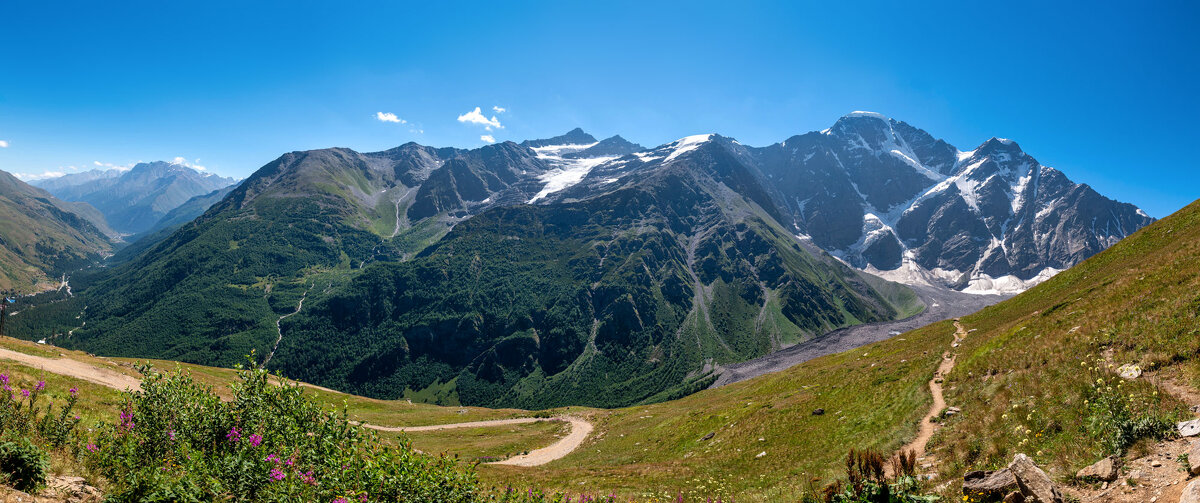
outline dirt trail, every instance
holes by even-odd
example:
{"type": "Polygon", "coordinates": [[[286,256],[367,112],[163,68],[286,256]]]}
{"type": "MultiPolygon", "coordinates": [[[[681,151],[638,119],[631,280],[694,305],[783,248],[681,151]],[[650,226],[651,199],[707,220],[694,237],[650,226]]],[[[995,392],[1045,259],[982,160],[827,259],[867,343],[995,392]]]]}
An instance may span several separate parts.
{"type": "Polygon", "coordinates": [[[367,424],[366,427],[380,431],[403,432],[413,432],[449,429],[499,426],[530,423],[544,421],[565,421],[570,424],[571,430],[569,434],[556,442],[546,447],[504,460],[491,463],[495,464],[530,467],[542,465],[566,456],[580,446],[587,438],[593,430],[593,425],[584,419],[569,416],[546,418],[520,418],[484,421],[479,421],[425,426],[405,427],[390,427],[367,424]]]}
{"type": "MultiPolygon", "coordinates": [[[[901,453],[913,452],[920,463],[925,457],[927,444],[935,432],[938,425],[931,420],[937,416],[946,408],[946,404],[943,393],[942,384],[943,379],[952,370],[955,363],[955,355],[948,351],[943,354],[941,362],[933,378],[928,384],[933,398],[933,403],[927,413],[920,422],[917,437],[896,452],[901,453]]],[[[956,330],[952,347],[956,347],[966,337],[968,332],[956,318],[954,324],[956,330]]]]}
{"type": "Polygon", "coordinates": [[[108,369],[100,368],[90,364],[67,358],[49,358],[21,353],[0,347],[0,358],[12,360],[56,374],[64,375],[84,380],[119,390],[131,389],[140,392],[140,379],[108,369]]]}
{"type": "MultiPolygon", "coordinates": [[[[551,445],[528,453],[494,463],[518,466],[538,466],[564,457],[580,446],[587,439],[594,427],[589,421],[574,417],[563,416],[547,418],[520,418],[411,427],[390,427],[367,424],[366,427],[380,431],[403,432],[413,432],[460,428],[499,426],[557,420],[568,422],[572,428],[569,434],[551,445]]],[[[21,353],[0,347],[0,359],[6,359],[56,374],[77,378],[119,390],[131,389],[140,392],[140,380],[134,377],[68,358],[49,358],[21,353]]]]}

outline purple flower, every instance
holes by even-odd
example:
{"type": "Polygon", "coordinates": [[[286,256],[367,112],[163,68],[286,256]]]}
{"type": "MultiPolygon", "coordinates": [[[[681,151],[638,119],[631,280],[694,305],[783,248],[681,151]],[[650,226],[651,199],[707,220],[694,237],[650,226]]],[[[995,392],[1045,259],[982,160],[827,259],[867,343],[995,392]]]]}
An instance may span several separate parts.
{"type": "Polygon", "coordinates": [[[44,389],[45,387],[45,381],[43,380],[39,380],[37,384],[36,383],[35,391],[40,391],[44,389]]]}
{"type": "Polygon", "coordinates": [[[9,383],[9,377],[5,374],[0,373],[0,383],[7,384],[9,383]]]}
{"type": "Polygon", "coordinates": [[[86,446],[86,450],[93,453],[98,451],[100,449],[94,444],[90,443],[86,446]]]}
{"type": "Polygon", "coordinates": [[[69,389],[69,394],[70,392],[71,396],[76,396],[78,392],[78,391],[76,387],[73,387],[69,389]]]}
{"type": "Polygon", "coordinates": [[[292,457],[290,457],[284,464],[288,466],[293,466],[294,464],[294,456],[292,457]]]}
{"type": "Polygon", "coordinates": [[[362,502],[366,502],[368,497],[367,498],[367,494],[364,492],[359,495],[359,500],[362,502]]]}
{"type": "Polygon", "coordinates": [[[167,434],[170,440],[174,441],[176,438],[176,433],[174,429],[167,429],[167,434]]]}
{"type": "Polygon", "coordinates": [[[276,481],[281,481],[285,479],[287,475],[277,467],[270,470],[269,476],[276,481]]]}
{"type": "Polygon", "coordinates": [[[267,456],[266,461],[268,461],[277,464],[281,462],[280,458],[274,453],[272,453],[267,456]]]}
{"type": "Polygon", "coordinates": [[[21,392],[23,396],[27,398],[30,397],[30,391],[26,389],[21,389],[21,392]]]}
{"type": "Polygon", "coordinates": [[[133,416],[131,411],[123,410],[120,414],[120,422],[119,426],[127,429],[131,429],[134,427],[134,423],[132,420],[133,416]]]}
{"type": "Polygon", "coordinates": [[[332,503],[348,503],[347,499],[343,497],[339,497],[335,499],[334,499],[332,503]]]}
{"type": "Polygon", "coordinates": [[[230,442],[236,442],[240,440],[241,436],[240,432],[236,426],[233,426],[229,432],[226,437],[230,442]]]}
{"type": "Polygon", "coordinates": [[[314,486],[317,485],[317,479],[313,476],[313,472],[310,470],[302,474],[300,478],[303,483],[314,486]]]}
{"type": "Polygon", "coordinates": [[[253,434],[248,437],[250,442],[252,446],[257,447],[262,443],[263,437],[257,434],[253,434]]]}

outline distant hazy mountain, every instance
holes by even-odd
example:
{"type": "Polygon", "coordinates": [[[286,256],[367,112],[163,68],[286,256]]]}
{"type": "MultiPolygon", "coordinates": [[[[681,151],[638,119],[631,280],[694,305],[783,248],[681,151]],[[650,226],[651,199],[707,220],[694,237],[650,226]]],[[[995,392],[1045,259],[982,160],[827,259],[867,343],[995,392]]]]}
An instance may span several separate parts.
{"type": "Polygon", "coordinates": [[[149,230],[169,212],[194,197],[207,194],[232,184],[235,180],[200,171],[181,164],[159,161],[138,164],[128,171],[108,170],[96,170],[33,182],[62,200],[87,202],[99,210],[112,228],[123,234],[138,234],[149,230]]]}
{"type": "Polygon", "coordinates": [[[5,171],[0,171],[0,289],[12,289],[25,293],[56,286],[60,275],[93,264],[109,253],[112,248],[108,235],[112,231],[103,227],[103,219],[96,210],[84,203],[73,203],[61,201],[43,190],[24,183],[5,171]]]}

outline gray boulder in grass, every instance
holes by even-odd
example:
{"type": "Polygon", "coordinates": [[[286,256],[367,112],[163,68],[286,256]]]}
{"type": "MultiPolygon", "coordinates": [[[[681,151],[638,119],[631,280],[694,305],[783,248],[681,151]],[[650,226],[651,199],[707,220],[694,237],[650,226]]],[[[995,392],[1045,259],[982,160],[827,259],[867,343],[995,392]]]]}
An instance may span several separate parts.
{"type": "Polygon", "coordinates": [[[1018,453],[1008,467],[1016,478],[1021,491],[1026,497],[1026,501],[1033,503],[1063,503],[1063,498],[1048,475],[1041,470],[1027,455],[1018,453]]]}

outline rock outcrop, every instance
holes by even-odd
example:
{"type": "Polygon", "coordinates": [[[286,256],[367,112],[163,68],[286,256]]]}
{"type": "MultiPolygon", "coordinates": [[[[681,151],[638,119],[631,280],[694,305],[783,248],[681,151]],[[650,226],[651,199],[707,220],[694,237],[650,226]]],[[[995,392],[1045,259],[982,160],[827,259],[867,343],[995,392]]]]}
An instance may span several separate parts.
{"type": "Polygon", "coordinates": [[[1062,503],[1063,499],[1057,488],[1047,474],[1042,470],[1025,454],[1017,454],[1007,468],[995,471],[975,471],[967,473],[964,477],[963,492],[965,496],[990,501],[1044,503],[1062,503]]]}

